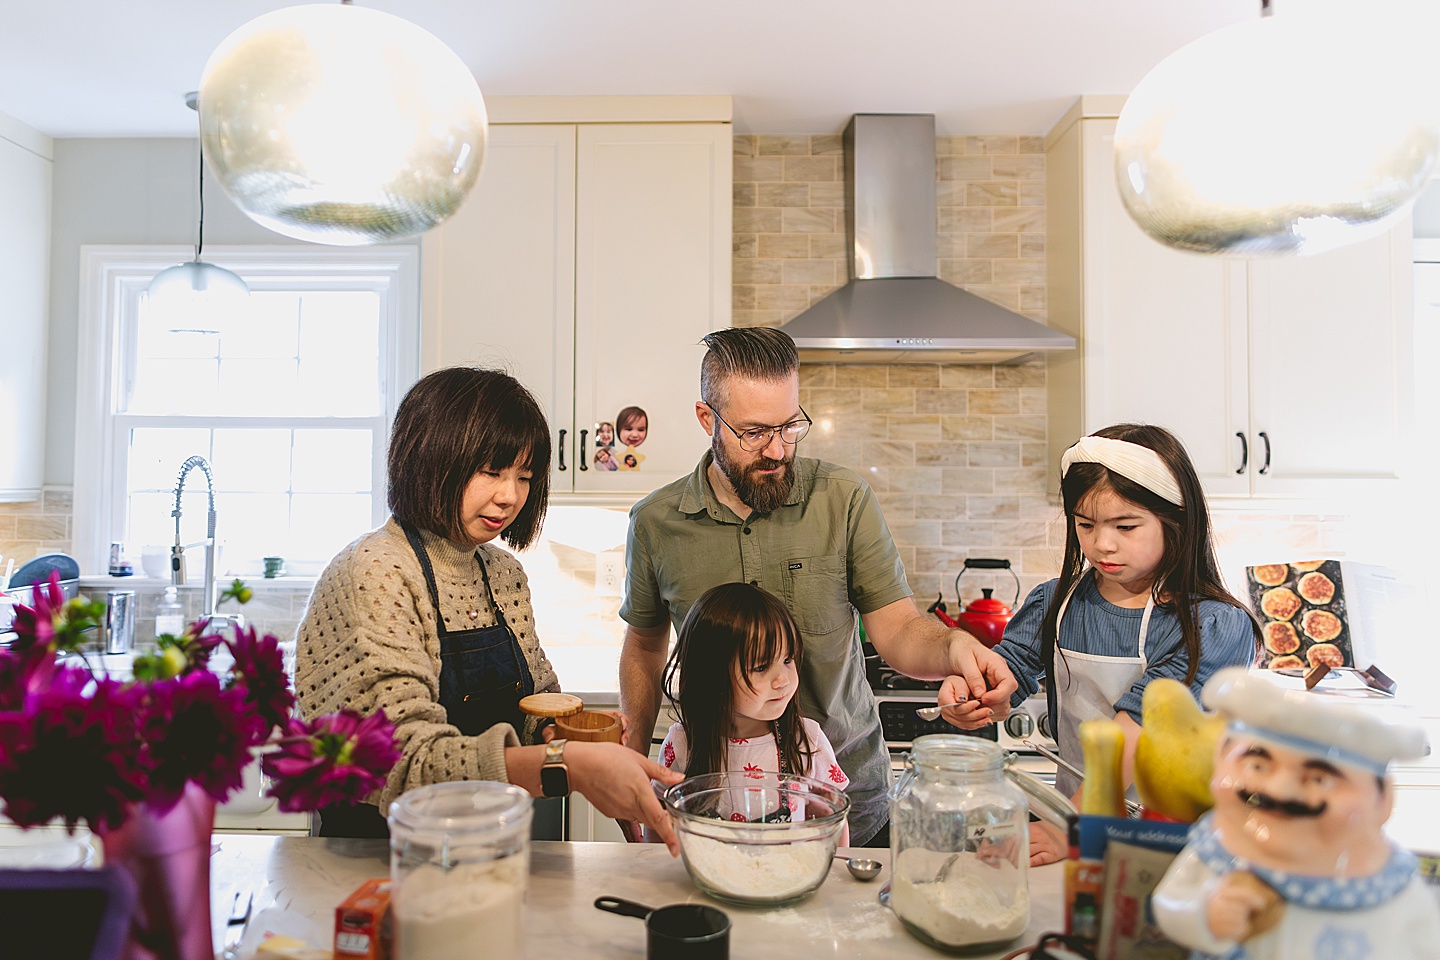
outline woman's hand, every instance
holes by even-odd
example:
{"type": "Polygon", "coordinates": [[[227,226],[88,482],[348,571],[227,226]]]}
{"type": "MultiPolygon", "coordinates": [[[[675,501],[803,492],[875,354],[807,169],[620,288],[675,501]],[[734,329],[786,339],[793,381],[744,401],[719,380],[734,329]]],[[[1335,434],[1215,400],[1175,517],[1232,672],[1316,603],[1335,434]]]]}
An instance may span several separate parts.
{"type": "Polygon", "coordinates": [[[651,785],[652,779],[666,786],[681,782],[683,774],[663,767],[620,744],[570,741],[566,747],[565,762],[569,769],[571,788],[584,794],[594,807],[609,818],[641,821],[666,844],[673,857],[679,854],[678,842],[668,816],[651,785]]]}
{"type": "Polygon", "coordinates": [[[1068,842],[1066,836],[1057,828],[1047,823],[1037,821],[1029,824],[1030,842],[1030,866],[1038,866],[1063,860],[1068,856],[1068,842]]]}

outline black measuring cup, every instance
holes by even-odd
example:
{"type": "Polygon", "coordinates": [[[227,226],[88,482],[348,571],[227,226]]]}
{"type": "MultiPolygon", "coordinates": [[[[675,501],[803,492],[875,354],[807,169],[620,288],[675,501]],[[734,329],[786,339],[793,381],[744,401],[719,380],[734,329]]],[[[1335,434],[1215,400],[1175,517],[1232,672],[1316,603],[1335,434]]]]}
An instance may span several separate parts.
{"type": "Polygon", "coordinates": [[[727,960],[730,923],[728,916],[720,909],[700,904],[675,904],[653,909],[634,902],[612,897],[599,897],[593,903],[598,909],[644,920],[647,932],[647,960],[727,960]]]}

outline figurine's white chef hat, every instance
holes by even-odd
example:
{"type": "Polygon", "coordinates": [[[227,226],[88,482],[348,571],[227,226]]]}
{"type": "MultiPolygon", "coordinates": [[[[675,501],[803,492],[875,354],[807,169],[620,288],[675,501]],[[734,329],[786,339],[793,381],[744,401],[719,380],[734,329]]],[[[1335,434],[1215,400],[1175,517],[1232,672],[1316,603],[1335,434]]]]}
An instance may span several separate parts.
{"type": "Polygon", "coordinates": [[[1228,717],[1231,732],[1263,739],[1294,750],[1359,767],[1383,776],[1393,760],[1420,758],[1428,753],[1426,733],[1420,725],[1398,715],[1391,705],[1361,706],[1307,691],[1282,687],[1265,676],[1234,666],[1216,672],[1202,690],[1202,704],[1228,717]]]}

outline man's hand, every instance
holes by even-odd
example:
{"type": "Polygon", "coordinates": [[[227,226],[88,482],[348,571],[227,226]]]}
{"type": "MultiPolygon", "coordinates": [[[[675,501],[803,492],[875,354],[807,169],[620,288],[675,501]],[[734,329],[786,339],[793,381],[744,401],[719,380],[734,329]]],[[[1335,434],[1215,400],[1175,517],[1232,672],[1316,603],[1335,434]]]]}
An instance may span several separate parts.
{"type": "Polygon", "coordinates": [[[1219,940],[1234,942],[1243,942],[1274,927],[1283,915],[1284,901],[1277,892],[1250,872],[1237,870],[1218,878],[1205,906],[1207,925],[1212,936],[1219,940]]]}
{"type": "Polygon", "coordinates": [[[967,729],[979,728],[1008,714],[1011,695],[1019,688],[1005,660],[964,630],[948,628],[933,617],[921,616],[912,598],[906,597],[862,616],[865,632],[878,653],[888,664],[906,675],[922,679],[944,679],[937,701],[943,707],[942,716],[951,724],[967,729]]]}
{"type": "Polygon", "coordinates": [[[942,717],[948,722],[962,729],[975,729],[1004,718],[1009,713],[1011,696],[1019,687],[1005,660],[967,633],[956,630],[950,640],[947,651],[951,675],[946,677],[937,696],[937,702],[944,706],[942,717]]]}

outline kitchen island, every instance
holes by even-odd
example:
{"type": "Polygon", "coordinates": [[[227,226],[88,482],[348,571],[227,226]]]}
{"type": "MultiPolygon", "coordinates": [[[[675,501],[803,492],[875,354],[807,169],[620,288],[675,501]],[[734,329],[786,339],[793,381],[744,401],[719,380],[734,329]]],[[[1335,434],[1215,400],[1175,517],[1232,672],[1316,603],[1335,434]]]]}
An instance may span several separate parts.
{"type": "MultiPolygon", "coordinates": [[[[873,856],[887,865],[879,880],[867,884],[854,880],[837,859],[825,884],[810,898],[785,908],[744,908],[713,901],[693,886],[682,863],[658,845],[603,843],[537,842],[532,845],[530,886],[526,906],[524,952],[529,957],[582,956],[600,958],[636,958],[645,956],[645,928],[641,921],[602,912],[592,906],[597,896],[616,896],[654,907],[680,902],[699,902],[721,907],[731,918],[731,956],[738,958],[850,957],[903,958],[937,957],[941,954],[912,937],[889,910],[877,903],[877,894],[889,874],[889,850],[853,851],[854,856],[873,856]]],[[[212,919],[217,947],[224,943],[225,922],[237,891],[254,894],[253,917],[240,954],[247,960],[268,931],[298,937],[313,947],[331,948],[335,907],[367,878],[388,876],[388,846],[384,841],[218,835],[212,859],[212,919]]],[[[1062,927],[1060,902],[1063,864],[1031,870],[1032,917],[1024,937],[999,950],[966,954],[973,958],[996,958],[1062,927]]]]}

